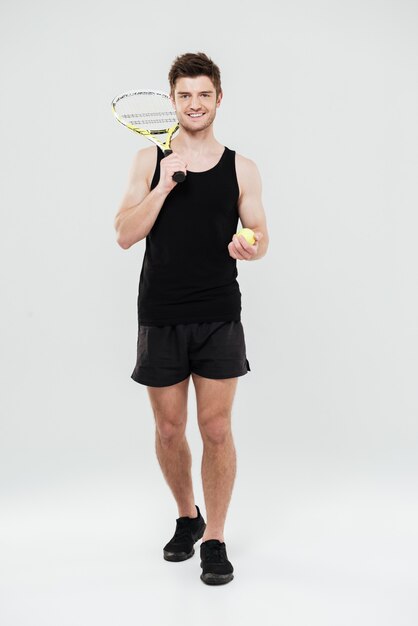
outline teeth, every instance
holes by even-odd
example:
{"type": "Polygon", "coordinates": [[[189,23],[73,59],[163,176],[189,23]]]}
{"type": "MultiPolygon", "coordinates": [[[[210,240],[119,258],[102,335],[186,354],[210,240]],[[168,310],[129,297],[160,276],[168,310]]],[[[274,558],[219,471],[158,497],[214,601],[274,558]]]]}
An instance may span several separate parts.
{"type": "Polygon", "coordinates": [[[194,117],[199,117],[203,115],[203,113],[199,113],[201,114],[189,114],[189,116],[194,117]]]}

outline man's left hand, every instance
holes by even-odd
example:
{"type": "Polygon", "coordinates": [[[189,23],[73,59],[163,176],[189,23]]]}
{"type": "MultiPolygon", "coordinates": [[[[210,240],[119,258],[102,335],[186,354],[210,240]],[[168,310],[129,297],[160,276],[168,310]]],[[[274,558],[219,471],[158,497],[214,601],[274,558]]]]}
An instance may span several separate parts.
{"type": "Polygon", "coordinates": [[[242,235],[234,235],[232,241],[228,245],[228,250],[231,257],[237,260],[250,260],[254,259],[257,255],[258,251],[258,246],[259,242],[263,236],[263,233],[259,232],[255,232],[254,235],[256,241],[253,245],[249,244],[246,240],[242,235]]]}

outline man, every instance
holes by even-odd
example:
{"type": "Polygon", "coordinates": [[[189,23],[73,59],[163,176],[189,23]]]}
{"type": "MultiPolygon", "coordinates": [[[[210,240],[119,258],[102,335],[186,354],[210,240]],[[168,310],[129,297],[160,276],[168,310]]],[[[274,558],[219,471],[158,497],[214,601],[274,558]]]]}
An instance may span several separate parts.
{"type": "Polygon", "coordinates": [[[164,158],[160,149],[151,147],[140,150],[134,159],[127,190],[115,219],[118,243],[124,250],[146,237],[146,250],[139,284],[137,361],[132,379],[147,386],[156,424],[156,454],[163,473],[176,501],[179,515],[174,536],[163,549],[164,559],[171,561],[182,561],[193,556],[195,543],[201,538],[201,579],[208,584],[223,584],[233,580],[233,567],[227,556],[224,538],[224,527],[236,471],[236,455],[231,429],[231,411],[238,378],[249,371],[242,325],[240,320],[241,296],[237,280],[236,260],[257,260],[266,254],[268,242],[265,214],[262,206],[260,177],[254,163],[222,145],[214,138],[213,123],[223,97],[219,69],[204,53],[187,53],[176,58],[169,73],[170,95],[179,120],[180,130],[172,142],[172,154],[164,158]],[[189,378],[195,387],[199,428],[203,440],[202,479],[208,524],[195,504],[191,474],[191,454],[185,435],[189,378]],[[251,246],[242,236],[236,237],[238,219],[255,233],[255,243],[251,246]],[[172,176],[178,170],[186,173],[185,182],[175,183],[172,176]]]}

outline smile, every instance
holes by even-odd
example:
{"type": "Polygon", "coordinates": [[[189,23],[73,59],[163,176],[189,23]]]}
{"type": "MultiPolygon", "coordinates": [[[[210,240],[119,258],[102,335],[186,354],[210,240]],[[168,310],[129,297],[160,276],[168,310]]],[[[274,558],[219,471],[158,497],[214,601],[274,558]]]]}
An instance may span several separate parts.
{"type": "Polygon", "coordinates": [[[190,117],[195,118],[196,118],[200,117],[204,115],[204,113],[191,113],[187,115],[190,117]]]}

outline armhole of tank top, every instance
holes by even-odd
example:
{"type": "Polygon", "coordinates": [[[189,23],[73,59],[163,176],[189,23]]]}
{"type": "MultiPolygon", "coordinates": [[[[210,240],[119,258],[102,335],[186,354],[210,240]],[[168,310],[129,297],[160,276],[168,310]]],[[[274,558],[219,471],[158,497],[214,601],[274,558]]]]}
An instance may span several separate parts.
{"type": "Polygon", "coordinates": [[[240,190],[237,173],[236,168],[236,151],[228,149],[231,154],[232,165],[235,177],[235,182],[237,197],[237,213],[238,211],[238,204],[241,192],[240,190]]]}
{"type": "Polygon", "coordinates": [[[151,183],[151,191],[158,184],[160,175],[160,162],[163,156],[162,152],[158,146],[156,146],[157,154],[155,169],[151,183]]]}

